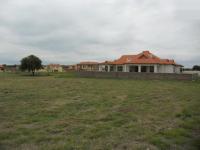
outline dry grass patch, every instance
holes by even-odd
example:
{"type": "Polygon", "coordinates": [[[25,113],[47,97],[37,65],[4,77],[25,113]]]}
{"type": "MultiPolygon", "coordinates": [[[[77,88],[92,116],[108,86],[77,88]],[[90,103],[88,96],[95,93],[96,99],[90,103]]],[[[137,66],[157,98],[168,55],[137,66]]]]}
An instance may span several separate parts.
{"type": "Polygon", "coordinates": [[[94,150],[105,149],[145,149],[156,150],[160,149],[195,150],[199,150],[200,120],[200,114],[199,110],[200,106],[200,82],[161,81],[151,80],[135,80],[78,78],[70,74],[56,74],[34,78],[26,76],[22,76],[13,74],[5,75],[0,74],[0,149],[28,149],[32,150],[37,149],[52,150],[56,149],[65,150],[69,149],[86,150],[90,149],[94,150]]]}

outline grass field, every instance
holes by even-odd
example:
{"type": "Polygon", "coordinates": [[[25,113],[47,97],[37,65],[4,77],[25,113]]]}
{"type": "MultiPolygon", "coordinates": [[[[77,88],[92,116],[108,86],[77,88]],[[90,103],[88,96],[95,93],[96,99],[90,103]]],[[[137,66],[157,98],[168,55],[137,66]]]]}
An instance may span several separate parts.
{"type": "Polygon", "coordinates": [[[109,79],[99,79],[81,78],[75,77],[71,74],[56,74],[49,76],[31,77],[18,74],[8,74],[0,73],[0,149],[35,150],[90,150],[123,150],[127,149],[134,150],[158,150],[162,149],[187,150],[196,150],[200,149],[200,82],[167,81],[145,80],[109,79]]]}

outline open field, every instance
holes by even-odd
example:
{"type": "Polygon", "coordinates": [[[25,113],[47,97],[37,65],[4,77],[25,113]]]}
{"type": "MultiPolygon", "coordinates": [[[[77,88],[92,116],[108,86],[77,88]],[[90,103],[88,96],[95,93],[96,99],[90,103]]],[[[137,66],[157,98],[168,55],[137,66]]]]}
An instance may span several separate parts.
{"type": "Polygon", "coordinates": [[[99,79],[79,78],[75,77],[71,74],[56,74],[49,76],[34,77],[0,73],[0,149],[35,150],[41,149],[44,150],[69,150],[91,150],[108,150],[112,149],[119,150],[123,149],[148,150],[172,149],[181,150],[196,150],[200,149],[200,81],[193,82],[144,80],[110,79],[99,79]]]}

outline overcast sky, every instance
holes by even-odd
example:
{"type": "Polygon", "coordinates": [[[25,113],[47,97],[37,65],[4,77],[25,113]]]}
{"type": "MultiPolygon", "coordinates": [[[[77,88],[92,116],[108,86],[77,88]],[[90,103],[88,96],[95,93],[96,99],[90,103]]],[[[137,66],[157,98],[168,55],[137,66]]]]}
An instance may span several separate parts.
{"type": "Polygon", "coordinates": [[[93,61],[95,60],[100,61],[116,59],[124,54],[137,54],[144,50],[149,50],[161,58],[168,58],[175,59],[175,61],[189,67],[195,64],[200,64],[200,0],[0,0],[0,64],[18,64],[21,58],[31,54],[39,56],[45,64],[50,63],[71,64],[87,60],[93,61]]]}

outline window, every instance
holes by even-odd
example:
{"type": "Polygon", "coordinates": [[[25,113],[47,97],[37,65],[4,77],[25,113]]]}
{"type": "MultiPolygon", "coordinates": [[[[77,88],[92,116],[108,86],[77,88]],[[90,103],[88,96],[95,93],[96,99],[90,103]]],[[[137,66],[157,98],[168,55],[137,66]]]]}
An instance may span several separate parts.
{"type": "Polygon", "coordinates": [[[150,66],[150,72],[154,72],[154,66],[150,66]]]}
{"type": "Polygon", "coordinates": [[[86,68],[85,67],[85,65],[82,65],[82,69],[86,68]]]}
{"type": "Polygon", "coordinates": [[[110,71],[113,72],[114,70],[114,66],[110,66],[110,71]]]}
{"type": "Polygon", "coordinates": [[[108,72],[108,66],[105,66],[105,71],[108,72]]]}
{"type": "Polygon", "coordinates": [[[122,72],[123,70],[123,66],[118,66],[117,69],[117,71],[122,72]]]}
{"type": "Polygon", "coordinates": [[[138,72],[138,66],[130,66],[129,68],[129,72],[138,72]]]}
{"type": "Polygon", "coordinates": [[[147,66],[141,66],[141,72],[147,72],[147,66]]]}

